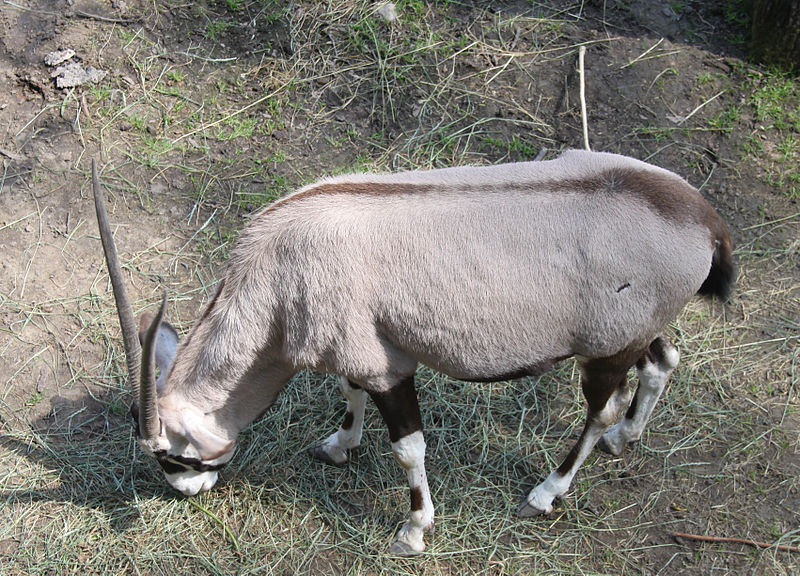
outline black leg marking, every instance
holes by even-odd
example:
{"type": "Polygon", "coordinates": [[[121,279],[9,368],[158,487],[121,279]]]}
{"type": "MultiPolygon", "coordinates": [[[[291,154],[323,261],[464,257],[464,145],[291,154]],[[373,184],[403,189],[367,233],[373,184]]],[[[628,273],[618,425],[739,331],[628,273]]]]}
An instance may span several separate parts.
{"type": "Polygon", "coordinates": [[[641,355],[641,353],[635,353],[609,359],[590,360],[582,366],[582,390],[588,405],[588,418],[600,413],[605,407],[611,395],[619,389],[625,382],[628,370],[641,355]]]}
{"type": "Polygon", "coordinates": [[[424,462],[425,452],[425,444],[422,431],[422,422],[413,375],[397,382],[386,392],[369,393],[387,425],[395,459],[407,473],[410,491],[410,516],[397,533],[390,549],[391,554],[406,556],[422,552],[425,548],[423,533],[432,529],[434,510],[427,481],[424,462]]]}
{"type": "Polygon", "coordinates": [[[665,343],[662,337],[656,337],[650,344],[647,350],[640,357],[637,361],[636,365],[638,369],[643,369],[647,362],[648,361],[660,365],[660,366],[664,364],[666,357],[666,348],[665,343]]]}
{"type": "Polygon", "coordinates": [[[598,412],[594,412],[588,411],[584,429],[575,445],[572,448],[562,463],[555,471],[561,476],[574,475],[577,470],[580,466],[585,458],[585,454],[581,457],[581,462],[576,462],[583,452],[590,452],[598,440],[596,430],[599,424],[604,431],[610,424],[606,422],[602,422],[598,412]],[[587,446],[588,442],[591,442],[592,446],[587,446]]]}
{"type": "Polygon", "coordinates": [[[387,391],[383,392],[370,392],[371,396],[388,427],[390,440],[395,442],[415,432],[422,430],[422,423],[416,391],[414,387],[414,379],[412,375],[399,382],[387,391]]]}
{"type": "Polygon", "coordinates": [[[410,489],[410,499],[411,503],[410,507],[412,512],[422,510],[423,506],[423,495],[421,489],[417,486],[412,486],[410,489]]]}
{"type": "Polygon", "coordinates": [[[347,401],[347,408],[341,425],[334,434],[325,439],[319,444],[308,449],[311,456],[323,462],[340,466],[345,464],[348,459],[347,452],[360,444],[366,398],[366,394],[360,387],[345,379],[340,379],[340,388],[347,401]]]}
{"type": "Polygon", "coordinates": [[[664,389],[670,375],[679,362],[680,356],[673,346],[663,337],[657,337],[650,344],[637,361],[639,383],[624,418],[605,433],[600,443],[601,448],[615,455],[620,455],[627,444],[639,440],[658,400],[664,389]]]}
{"type": "Polygon", "coordinates": [[[556,471],[559,475],[572,477],[580,466],[588,453],[596,444],[602,432],[598,435],[598,430],[604,431],[607,427],[613,424],[611,420],[617,417],[619,411],[613,410],[614,414],[609,414],[609,401],[625,384],[628,370],[633,362],[630,358],[640,356],[627,354],[620,358],[591,360],[582,366],[582,383],[583,393],[587,403],[587,415],[584,430],[576,443],[556,471]]]}
{"type": "Polygon", "coordinates": [[[354,419],[353,412],[347,411],[345,415],[344,419],[340,427],[344,430],[350,430],[352,427],[354,419]]]}
{"type": "Polygon", "coordinates": [[[635,415],[638,403],[639,391],[638,386],[637,389],[626,413],[625,417],[629,419],[635,415]]]}
{"type": "MultiPolygon", "coordinates": [[[[341,430],[349,430],[352,428],[354,421],[354,415],[350,409],[348,409],[345,414],[343,422],[341,425],[341,430]]],[[[347,380],[347,384],[352,388],[358,390],[362,389],[356,384],[355,384],[349,380],[347,380]]]]}
{"type": "Polygon", "coordinates": [[[581,364],[583,376],[583,390],[588,406],[585,427],[578,440],[560,466],[555,470],[541,483],[532,490],[520,506],[518,513],[520,517],[529,517],[551,512],[553,500],[567,492],[577,471],[607,428],[618,415],[627,390],[623,389],[628,369],[640,354],[603,359],[591,360],[581,364]]]}

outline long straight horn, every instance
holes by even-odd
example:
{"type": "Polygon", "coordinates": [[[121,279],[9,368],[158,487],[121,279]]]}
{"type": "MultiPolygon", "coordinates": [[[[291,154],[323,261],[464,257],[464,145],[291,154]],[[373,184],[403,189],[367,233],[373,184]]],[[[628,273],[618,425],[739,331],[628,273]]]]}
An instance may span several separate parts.
{"type": "Polygon", "coordinates": [[[98,178],[94,158],[91,163],[94,197],[98,226],[111,282],[122,333],[128,371],[129,386],[137,387],[139,382],[141,351],[132,308],[127,293],[123,276],[120,267],[112,232],[108,220],[103,192],[98,178]]]}
{"type": "Polygon", "coordinates": [[[152,439],[160,435],[160,421],[157,408],[157,396],[154,373],[155,339],[159,325],[163,317],[166,301],[166,291],[159,313],[148,331],[145,347],[147,363],[144,371],[142,365],[142,349],[139,343],[132,307],[128,298],[111,229],[108,220],[104,197],[97,173],[95,161],[92,158],[92,175],[94,198],[99,230],[113,291],[122,332],[129,378],[129,382],[139,400],[139,432],[146,439],[152,439]]]}
{"type": "Polygon", "coordinates": [[[165,289],[159,310],[147,331],[142,346],[142,366],[139,389],[139,422],[140,434],[146,439],[154,439],[160,435],[160,419],[158,413],[158,403],[155,373],[155,354],[159,328],[163,318],[167,300],[167,294],[165,289]]]}

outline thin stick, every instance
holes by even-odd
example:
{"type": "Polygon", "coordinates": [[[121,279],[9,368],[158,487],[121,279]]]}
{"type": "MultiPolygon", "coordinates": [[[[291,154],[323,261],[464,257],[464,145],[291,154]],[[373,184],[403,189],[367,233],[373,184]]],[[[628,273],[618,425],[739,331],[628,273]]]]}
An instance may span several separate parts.
{"type": "Polygon", "coordinates": [[[796,218],[800,216],[800,212],[781,218],[746,227],[741,229],[742,231],[746,231],[767,226],[780,223],[789,220],[796,218]]]}
{"type": "Polygon", "coordinates": [[[800,552],[800,547],[780,544],[774,544],[733,537],[724,537],[700,535],[678,532],[671,532],[672,537],[679,537],[687,539],[710,542],[724,542],[739,543],[762,548],[775,548],[779,550],[787,551],[800,552]]]}
{"type": "Polygon", "coordinates": [[[26,7],[13,2],[9,0],[5,0],[4,3],[17,9],[33,13],[55,16],[61,16],[60,13],[41,10],[37,10],[26,7]]]}
{"type": "Polygon", "coordinates": [[[701,109],[708,104],[726,92],[724,89],[699,105],[686,116],[678,122],[679,125],[684,123],[697,113],[701,109]]]}
{"type": "Polygon", "coordinates": [[[292,83],[295,79],[292,79],[285,82],[276,89],[241,108],[217,120],[206,125],[201,126],[196,129],[186,133],[177,138],[172,141],[172,144],[175,144],[186,138],[191,136],[199,132],[207,130],[217,125],[243,113],[248,110],[273,97],[281,92],[281,91],[292,83]]]}
{"type": "Polygon", "coordinates": [[[21,217],[16,220],[0,226],[0,231],[1,231],[9,227],[19,223],[35,215],[36,213],[37,212],[33,212],[25,216],[21,217]]]}
{"type": "Polygon", "coordinates": [[[638,61],[643,58],[663,42],[664,38],[660,38],[656,43],[634,59],[630,61],[626,64],[621,67],[621,69],[627,68],[638,61]]]}
{"type": "Polygon", "coordinates": [[[586,50],[586,46],[580,46],[578,54],[579,79],[580,85],[580,96],[581,112],[582,126],[584,146],[587,151],[591,151],[588,135],[588,125],[586,105],[585,92],[584,67],[584,58],[586,50]]]}
{"type": "Polygon", "coordinates": [[[116,23],[132,23],[137,21],[133,19],[116,18],[112,18],[90,13],[85,12],[81,11],[76,11],[75,14],[76,16],[87,19],[91,19],[105,22],[116,23]]]}

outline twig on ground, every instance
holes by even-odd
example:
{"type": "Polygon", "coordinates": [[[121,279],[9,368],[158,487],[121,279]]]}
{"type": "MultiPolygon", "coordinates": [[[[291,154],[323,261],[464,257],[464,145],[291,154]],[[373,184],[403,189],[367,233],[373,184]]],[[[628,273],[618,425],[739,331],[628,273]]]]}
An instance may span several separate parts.
{"type": "Polygon", "coordinates": [[[76,11],[75,14],[78,17],[82,18],[95,20],[112,23],[133,23],[138,21],[136,19],[124,18],[116,18],[108,17],[96,14],[89,13],[81,11],[76,11]]]}
{"type": "Polygon", "coordinates": [[[584,146],[587,151],[591,151],[588,135],[588,125],[585,92],[584,65],[584,59],[586,50],[586,46],[580,46],[578,54],[579,81],[580,87],[580,95],[581,115],[583,136],[584,146]]]}
{"type": "Polygon", "coordinates": [[[58,106],[55,104],[47,104],[36,114],[15,134],[15,138],[16,138],[31,125],[44,113],[48,110],[58,106]]]}
{"type": "Polygon", "coordinates": [[[747,231],[768,226],[785,222],[785,221],[792,220],[800,216],[800,212],[797,212],[788,216],[772,220],[741,228],[742,231],[747,231]]]}
{"type": "Polygon", "coordinates": [[[679,126],[684,123],[688,120],[701,109],[708,104],[726,92],[722,90],[710,98],[699,105],[686,116],[681,119],[678,123],[679,126]]]}
{"type": "Polygon", "coordinates": [[[19,218],[11,222],[5,223],[1,226],[0,227],[0,231],[15,225],[37,214],[35,213],[37,212],[33,212],[25,216],[19,218]]]}
{"type": "Polygon", "coordinates": [[[293,79],[286,81],[276,89],[241,108],[206,125],[201,126],[180,136],[172,141],[173,145],[195,134],[209,129],[219,124],[227,121],[268,100],[281,92],[295,80],[293,79]]]}
{"type": "Polygon", "coordinates": [[[85,94],[82,94],[80,98],[80,106],[87,120],[91,120],[91,114],[90,114],[85,94]]]}
{"type": "Polygon", "coordinates": [[[652,46],[646,50],[641,54],[621,67],[621,69],[627,68],[641,59],[647,56],[650,52],[656,48],[663,42],[664,38],[661,38],[652,46]]]}
{"type": "Polygon", "coordinates": [[[19,162],[23,160],[24,160],[24,156],[14,153],[4,149],[0,148],[0,155],[4,156],[12,160],[19,162]]]}
{"type": "Polygon", "coordinates": [[[60,16],[61,14],[54,12],[42,10],[38,10],[27,7],[16,3],[9,0],[5,0],[4,3],[7,5],[20,10],[33,13],[51,16],[60,16]]]}
{"type": "Polygon", "coordinates": [[[796,546],[780,544],[773,544],[735,537],[725,537],[701,535],[679,532],[672,532],[671,536],[700,541],[713,542],[720,542],[739,543],[761,548],[775,548],[779,550],[787,551],[800,552],[800,547],[796,546]]]}

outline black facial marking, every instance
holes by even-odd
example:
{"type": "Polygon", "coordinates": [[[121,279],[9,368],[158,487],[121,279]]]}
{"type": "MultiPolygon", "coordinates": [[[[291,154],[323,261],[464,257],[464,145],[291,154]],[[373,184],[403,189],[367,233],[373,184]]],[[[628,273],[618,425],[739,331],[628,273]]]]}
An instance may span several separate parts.
{"type": "Polygon", "coordinates": [[[190,470],[198,472],[216,471],[222,469],[226,463],[212,465],[204,463],[203,461],[195,458],[189,458],[178,455],[170,455],[165,450],[153,452],[159,464],[166,473],[171,474],[186,472],[190,470]]]}
{"type": "Polygon", "coordinates": [[[186,472],[187,468],[179,464],[171,462],[168,460],[158,460],[159,464],[166,474],[174,474],[186,472]]]}

